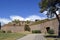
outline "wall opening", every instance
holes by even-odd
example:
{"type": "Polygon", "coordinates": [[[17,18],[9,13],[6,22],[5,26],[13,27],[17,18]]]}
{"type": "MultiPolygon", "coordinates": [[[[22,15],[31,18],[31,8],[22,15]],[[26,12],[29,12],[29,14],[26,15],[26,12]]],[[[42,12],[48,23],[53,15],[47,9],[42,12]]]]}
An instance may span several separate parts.
{"type": "Polygon", "coordinates": [[[50,27],[46,27],[47,33],[50,29],[50,27]]]}

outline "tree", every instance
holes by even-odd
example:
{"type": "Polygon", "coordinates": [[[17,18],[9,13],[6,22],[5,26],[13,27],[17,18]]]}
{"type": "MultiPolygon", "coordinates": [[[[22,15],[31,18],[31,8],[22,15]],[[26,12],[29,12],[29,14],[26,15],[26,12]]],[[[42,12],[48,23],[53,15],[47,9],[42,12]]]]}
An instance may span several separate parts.
{"type": "Polygon", "coordinates": [[[29,25],[26,24],[24,28],[25,31],[30,31],[30,29],[29,25]]]}
{"type": "MultiPolygon", "coordinates": [[[[41,13],[45,11],[47,11],[47,17],[50,18],[54,17],[55,14],[56,16],[56,17],[59,23],[59,27],[58,30],[60,30],[60,21],[59,16],[56,12],[56,11],[60,11],[60,0],[41,0],[39,3],[40,11],[41,13]]],[[[60,38],[60,31],[58,31],[58,35],[60,38]]]]}
{"type": "Polygon", "coordinates": [[[29,24],[31,22],[27,20],[26,23],[29,24]]]}
{"type": "Polygon", "coordinates": [[[17,23],[16,24],[20,22],[21,21],[16,19],[11,22],[17,23]]]}
{"type": "Polygon", "coordinates": [[[13,25],[19,24],[19,27],[21,25],[20,22],[20,20],[16,19],[11,22],[16,23],[13,25]]]}

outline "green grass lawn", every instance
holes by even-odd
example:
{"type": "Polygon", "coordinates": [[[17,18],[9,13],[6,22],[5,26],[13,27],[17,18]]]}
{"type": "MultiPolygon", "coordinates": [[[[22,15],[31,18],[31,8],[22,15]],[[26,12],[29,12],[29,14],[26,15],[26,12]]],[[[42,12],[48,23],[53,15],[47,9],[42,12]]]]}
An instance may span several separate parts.
{"type": "Polygon", "coordinates": [[[19,33],[0,33],[0,40],[15,40],[22,37],[26,35],[27,34],[19,33]]]}
{"type": "Polygon", "coordinates": [[[57,40],[55,39],[60,40],[60,38],[47,38],[47,40],[57,40]]]}

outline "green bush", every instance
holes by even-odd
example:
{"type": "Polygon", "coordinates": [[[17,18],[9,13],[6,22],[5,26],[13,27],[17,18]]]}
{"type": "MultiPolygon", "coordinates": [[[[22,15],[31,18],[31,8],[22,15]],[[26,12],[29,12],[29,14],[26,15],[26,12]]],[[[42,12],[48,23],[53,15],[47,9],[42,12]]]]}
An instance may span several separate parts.
{"type": "Polygon", "coordinates": [[[3,31],[3,33],[6,33],[6,31],[3,31]]]}
{"type": "Polygon", "coordinates": [[[32,30],[32,33],[41,33],[41,31],[39,30],[32,30]]]}
{"type": "Polygon", "coordinates": [[[54,34],[54,30],[53,29],[49,29],[51,30],[48,30],[49,35],[50,34],[54,34]]]}
{"type": "Polygon", "coordinates": [[[29,25],[25,25],[24,30],[26,31],[30,31],[30,29],[29,25]]]}
{"type": "Polygon", "coordinates": [[[13,33],[11,31],[7,31],[7,33],[13,33]]]}
{"type": "Polygon", "coordinates": [[[0,30],[0,33],[6,33],[6,31],[2,30],[0,30]]]}

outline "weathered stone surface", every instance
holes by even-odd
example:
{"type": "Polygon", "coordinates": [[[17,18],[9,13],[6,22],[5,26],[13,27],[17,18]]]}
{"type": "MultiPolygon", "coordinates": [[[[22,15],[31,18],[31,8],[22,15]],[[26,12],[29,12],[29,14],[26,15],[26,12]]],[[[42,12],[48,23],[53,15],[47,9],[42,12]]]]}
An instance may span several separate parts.
{"type": "Polygon", "coordinates": [[[47,22],[36,25],[30,26],[32,32],[33,29],[34,30],[41,30],[42,33],[47,33],[47,32],[46,28],[49,27],[54,30],[55,33],[58,34],[58,23],[57,18],[56,20],[48,21],[47,22]]]}
{"type": "MultiPolygon", "coordinates": [[[[47,33],[47,32],[46,28],[49,27],[54,30],[55,33],[58,34],[58,22],[56,18],[55,20],[44,22],[46,23],[42,23],[37,25],[32,25],[28,26],[31,28],[31,32],[33,30],[41,30],[42,33],[47,33]]],[[[15,25],[17,26],[9,25],[8,24],[4,26],[0,29],[3,30],[8,31],[9,30],[13,32],[23,32],[24,30],[24,25],[18,26],[19,25],[15,25]]],[[[24,23],[25,25],[25,22],[24,23]]]]}
{"type": "Polygon", "coordinates": [[[4,28],[3,26],[1,30],[9,31],[16,32],[23,32],[24,30],[24,26],[5,26],[4,28]]]}

